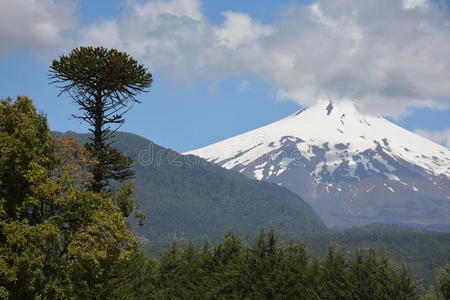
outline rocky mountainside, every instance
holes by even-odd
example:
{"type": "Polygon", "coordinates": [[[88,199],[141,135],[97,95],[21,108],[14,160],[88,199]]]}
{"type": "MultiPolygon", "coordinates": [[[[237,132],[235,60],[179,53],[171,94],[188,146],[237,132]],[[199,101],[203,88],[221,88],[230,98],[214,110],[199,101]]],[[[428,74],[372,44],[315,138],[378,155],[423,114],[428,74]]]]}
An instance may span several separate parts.
{"type": "Polygon", "coordinates": [[[235,170],[252,178],[272,182],[292,190],[312,205],[328,226],[344,227],[374,223],[404,223],[438,227],[442,226],[447,227],[450,223],[450,150],[442,146],[406,130],[379,116],[372,116],[360,113],[353,102],[349,101],[334,102],[329,100],[320,100],[313,105],[281,120],[260,128],[187,153],[197,155],[228,169],[235,170]]]}

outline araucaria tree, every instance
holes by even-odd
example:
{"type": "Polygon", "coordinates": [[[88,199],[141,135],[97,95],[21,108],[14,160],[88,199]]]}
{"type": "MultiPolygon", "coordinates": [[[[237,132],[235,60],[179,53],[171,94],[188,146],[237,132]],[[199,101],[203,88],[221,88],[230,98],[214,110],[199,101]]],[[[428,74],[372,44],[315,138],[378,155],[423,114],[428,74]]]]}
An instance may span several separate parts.
{"type": "Polygon", "coordinates": [[[69,55],[62,55],[58,60],[54,60],[50,68],[50,79],[60,90],[60,95],[66,93],[79,105],[80,114],[74,115],[88,124],[93,135],[92,142],[86,145],[92,155],[98,162],[92,170],[93,177],[92,190],[99,193],[111,185],[111,180],[123,182],[134,177],[134,172],[131,167],[132,160],[110,145],[114,133],[124,122],[124,114],[131,108],[131,104],[139,102],[136,97],[139,93],[147,91],[153,81],[151,72],[126,53],[113,49],[108,49],[101,47],[80,47],[71,51],[69,55]]]}

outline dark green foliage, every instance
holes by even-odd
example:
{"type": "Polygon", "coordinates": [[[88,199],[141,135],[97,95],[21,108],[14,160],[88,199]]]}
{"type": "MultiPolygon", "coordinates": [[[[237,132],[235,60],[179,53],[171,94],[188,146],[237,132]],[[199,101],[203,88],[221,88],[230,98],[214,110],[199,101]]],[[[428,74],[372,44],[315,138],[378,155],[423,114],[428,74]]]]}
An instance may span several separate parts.
{"type": "Polygon", "coordinates": [[[393,233],[416,232],[423,232],[427,230],[425,230],[412,227],[405,224],[390,224],[374,223],[372,224],[360,226],[356,226],[340,231],[344,231],[347,233],[371,233],[369,234],[378,233],[387,233],[385,232],[393,233]]]}
{"type": "Polygon", "coordinates": [[[450,264],[447,264],[440,272],[438,278],[438,286],[440,294],[446,299],[450,299],[450,264]]]}
{"type": "Polygon", "coordinates": [[[396,266],[384,255],[379,255],[372,251],[360,251],[354,256],[349,257],[331,247],[324,259],[312,259],[301,245],[282,246],[278,243],[273,231],[261,233],[253,245],[246,244],[231,232],[226,235],[224,241],[212,248],[205,247],[201,250],[191,244],[180,248],[175,242],[169,250],[163,253],[161,259],[156,262],[153,280],[150,284],[154,289],[152,293],[155,299],[419,299],[420,291],[419,286],[404,269],[396,266]]]}
{"type": "Polygon", "coordinates": [[[153,80],[152,75],[144,66],[140,64],[126,53],[113,49],[109,50],[102,47],[80,47],[71,51],[69,55],[62,55],[58,60],[54,60],[50,68],[50,77],[51,83],[55,83],[61,90],[60,94],[66,93],[71,96],[75,103],[79,106],[80,114],[74,116],[84,121],[90,126],[89,130],[93,133],[92,142],[86,145],[98,163],[92,169],[93,177],[92,188],[95,192],[99,192],[111,186],[111,180],[123,182],[133,177],[132,160],[110,145],[113,134],[124,122],[124,114],[128,111],[130,103],[139,102],[136,97],[139,93],[144,92],[149,88],[153,80]]]}
{"type": "Polygon", "coordinates": [[[54,60],[50,68],[50,77],[55,83],[60,84],[61,92],[72,92],[73,89],[80,90],[73,93],[79,93],[82,98],[89,99],[95,95],[94,92],[101,91],[103,97],[110,97],[118,102],[126,100],[131,100],[136,101],[135,96],[149,87],[152,82],[152,76],[144,66],[139,64],[125,52],[121,52],[115,49],[108,49],[101,47],[80,47],[72,50],[70,54],[60,56],[59,60],[54,60]]]}
{"type": "Polygon", "coordinates": [[[132,168],[133,160],[125,155],[119,150],[107,144],[102,144],[88,143],[85,145],[95,159],[96,159],[98,163],[94,165],[91,171],[93,175],[92,190],[97,192],[104,191],[106,187],[111,188],[111,184],[114,180],[120,182],[124,182],[134,178],[135,172],[132,168]]]}
{"type": "Polygon", "coordinates": [[[327,254],[327,249],[330,245],[334,245],[344,253],[354,253],[359,249],[367,249],[372,248],[385,253],[395,261],[399,263],[405,263],[411,271],[415,278],[421,279],[426,286],[435,283],[435,275],[439,269],[450,261],[450,233],[442,233],[419,230],[403,226],[389,225],[371,225],[339,232],[332,232],[317,234],[304,234],[296,240],[307,245],[311,252],[317,255],[323,256],[327,254]]]}

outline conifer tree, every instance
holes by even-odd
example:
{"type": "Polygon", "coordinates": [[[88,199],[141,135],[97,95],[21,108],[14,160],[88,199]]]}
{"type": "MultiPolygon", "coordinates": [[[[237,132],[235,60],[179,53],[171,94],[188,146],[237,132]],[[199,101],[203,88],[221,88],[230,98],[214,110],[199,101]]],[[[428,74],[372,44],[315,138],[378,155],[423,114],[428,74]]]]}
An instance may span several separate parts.
{"type": "Polygon", "coordinates": [[[438,276],[438,287],[441,294],[445,299],[450,299],[450,264],[447,264],[440,272],[438,276]]]}
{"type": "Polygon", "coordinates": [[[147,91],[152,82],[152,74],[128,54],[114,49],[109,50],[102,47],[79,47],[71,51],[69,55],[62,55],[58,60],[54,60],[50,68],[50,79],[60,90],[60,94],[67,93],[79,107],[80,114],[73,116],[85,122],[90,126],[89,130],[93,133],[92,142],[86,145],[98,163],[92,170],[93,176],[92,191],[99,192],[110,186],[112,180],[123,182],[133,177],[135,172],[131,169],[132,160],[128,157],[124,156],[120,151],[111,146],[113,134],[124,122],[124,114],[130,109],[130,105],[139,102],[136,97],[139,93],[147,91]]]}

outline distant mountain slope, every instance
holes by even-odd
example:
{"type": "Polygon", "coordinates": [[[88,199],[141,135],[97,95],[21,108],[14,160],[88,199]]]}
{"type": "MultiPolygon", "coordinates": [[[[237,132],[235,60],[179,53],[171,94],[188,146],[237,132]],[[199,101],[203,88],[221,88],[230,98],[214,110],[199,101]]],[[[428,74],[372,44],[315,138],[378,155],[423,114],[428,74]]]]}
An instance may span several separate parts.
{"type": "Polygon", "coordinates": [[[327,225],[334,227],[361,225],[372,223],[407,223],[427,226],[444,227],[450,224],[450,150],[404,129],[380,117],[371,116],[360,113],[351,101],[337,103],[327,100],[321,100],[312,106],[279,121],[232,138],[186,153],[197,155],[226,168],[235,170],[250,177],[279,184],[295,192],[312,205],[327,225]]]}
{"type": "MultiPolygon", "coordinates": [[[[147,218],[143,227],[133,226],[137,233],[144,239],[150,240],[154,248],[155,242],[162,242],[166,247],[169,236],[176,236],[180,239],[202,239],[205,235],[215,238],[221,237],[230,227],[239,234],[250,235],[256,234],[263,227],[274,226],[278,232],[295,235],[306,232],[326,232],[327,228],[309,205],[293,192],[273,184],[249,179],[245,176],[209,163],[205,160],[194,156],[185,156],[157,145],[146,139],[133,134],[118,132],[116,136],[116,146],[135,160],[136,178],[136,187],[134,196],[147,218]]],[[[78,139],[84,144],[87,140],[89,135],[72,133],[55,133],[55,135],[62,135],[78,139]]]]}

